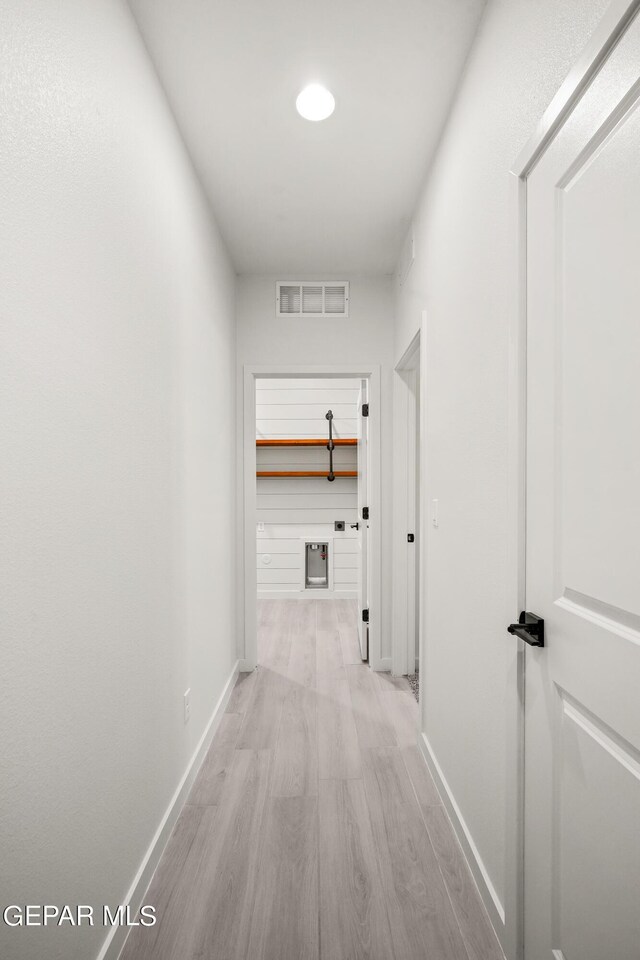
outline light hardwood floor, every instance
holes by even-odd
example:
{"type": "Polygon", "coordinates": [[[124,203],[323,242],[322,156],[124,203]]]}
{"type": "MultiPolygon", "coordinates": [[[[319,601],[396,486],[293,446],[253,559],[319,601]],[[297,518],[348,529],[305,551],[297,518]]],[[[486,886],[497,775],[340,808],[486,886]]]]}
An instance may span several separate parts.
{"type": "Polygon", "coordinates": [[[225,714],[144,900],[157,909],[157,925],[132,929],[121,960],[504,960],[438,793],[416,746],[417,706],[406,681],[372,673],[359,657],[355,602],[302,600],[259,602],[259,670],[239,677],[225,714]]]}

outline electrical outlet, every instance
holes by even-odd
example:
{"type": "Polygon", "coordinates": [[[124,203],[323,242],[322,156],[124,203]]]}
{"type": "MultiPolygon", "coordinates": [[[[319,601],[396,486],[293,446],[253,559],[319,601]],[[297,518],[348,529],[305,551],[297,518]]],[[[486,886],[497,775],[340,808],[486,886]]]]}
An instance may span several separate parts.
{"type": "Polygon", "coordinates": [[[191,698],[191,692],[190,688],[185,691],[184,696],[184,723],[186,724],[190,721],[191,698]]]}

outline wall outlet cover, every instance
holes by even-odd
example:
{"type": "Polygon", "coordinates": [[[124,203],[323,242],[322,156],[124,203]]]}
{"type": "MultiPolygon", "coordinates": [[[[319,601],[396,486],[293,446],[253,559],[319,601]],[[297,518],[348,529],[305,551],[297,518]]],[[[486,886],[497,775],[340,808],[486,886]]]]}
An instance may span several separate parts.
{"type": "Polygon", "coordinates": [[[343,531],[345,531],[345,521],[335,521],[334,524],[334,530],[338,532],[343,531]]]}

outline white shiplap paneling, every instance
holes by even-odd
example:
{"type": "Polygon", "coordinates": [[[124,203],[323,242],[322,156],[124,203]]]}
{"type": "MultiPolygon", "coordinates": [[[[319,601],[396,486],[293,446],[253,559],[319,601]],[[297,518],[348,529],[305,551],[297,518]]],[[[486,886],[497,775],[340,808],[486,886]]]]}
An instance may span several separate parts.
{"type": "MultiPolygon", "coordinates": [[[[300,418],[292,416],[288,418],[258,419],[256,423],[257,437],[261,439],[284,438],[302,438],[306,437],[319,438],[328,437],[328,422],[323,415],[319,417],[300,418]]],[[[347,438],[356,436],[357,421],[355,417],[341,419],[336,417],[333,421],[333,437],[338,438],[347,438]]]]}
{"type": "MultiPolygon", "coordinates": [[[[334,412],[334,436],[341,438],[356,436],[359,382],[355,380],[274,380],[257,381],[257,437],[263,439],[283,438],[328,437],[328,423],[325,417],[328,408],[334,412]]],[[[332,484],[322,478],[257,478],[257,519],[267,523],[329,523],[339,519],[348,523],[356,521],[356,496],[357,482],[355,478],[337,478],[332,484]]],[[[315,470],[328,471],[329,454],[325,447],[259,447],[257,451],[257,469],[290,471],[315,470]]],[[[334,450],[334,470],[357,470],[357,451],[355,447],[341,447],[334,450]]]]}
{"type": "Polygon", "coordinates": [[[264,530],[258,530],[256,544],[256,556],[258,591],[260,596],[310,596],[312,591],[304,591],[304,543],[317,541],[329,543],[329,562],[332,566],[333,590],[313,590],[313,597],[319,599],[334,597],[355,598],[357,593],[359,553],[356,531],[349,527],[343,532],[336,532],[332,523],[283,523],[264,523],[264,530]]]}

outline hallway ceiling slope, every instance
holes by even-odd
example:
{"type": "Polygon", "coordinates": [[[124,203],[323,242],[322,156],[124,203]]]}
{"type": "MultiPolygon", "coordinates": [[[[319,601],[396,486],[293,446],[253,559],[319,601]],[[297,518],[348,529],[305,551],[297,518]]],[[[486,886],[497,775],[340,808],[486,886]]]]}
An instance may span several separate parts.
{"type": "Polygon", "coordinates": [[[238,273],[298,275],[319,272],[392,274],[428,164],[435,148],[486,0],[207,0],[129,0],[238,273]],[[298,92],[311,81],[325,84],[337,99],[335,113],[327,120],[316,124],[301,119],[294,106],[298,92]]]}

